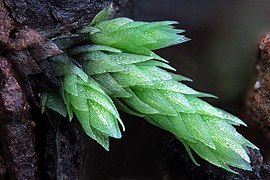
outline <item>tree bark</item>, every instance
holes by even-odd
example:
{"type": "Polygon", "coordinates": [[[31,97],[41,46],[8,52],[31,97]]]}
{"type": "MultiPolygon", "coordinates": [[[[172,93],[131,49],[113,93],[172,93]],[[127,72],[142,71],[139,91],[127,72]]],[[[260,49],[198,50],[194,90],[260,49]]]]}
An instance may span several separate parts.
{"type": "MultiPolygon", "coordinates": [[[[59,87],[59,83],[50,70],[47,59],[63,52],[63,48],[53,43],[51,39],[67,34],[88,23],[99,11],[113,3],[117,13],[121,13],[123,9],[131,11],[133,0],[37,0],[0,0],[0,117],[0,179],[80,179],[83,170],[86,153],[85,140],[86,136],[78,122],[74,119],[71,123],[66,119],[52,112],[48,114],[41,115],[39,107],[40,92],[45,89],[59,87]]],[[[170,138],[166,140],[166,158],[164,162],[172,178],[176,176],[173,170],[177,168],[175,172],[179,173],[179,169],[185,168],[182,173],[187,173],[195,179],[213,178],[224,179],[232,178],[243,179],[266,178],[270,173],[270,165],[263,163],[263,159],[258,151],[250,150],[253,168],[252,172],[241,171],[239,175],[235,175],[210,165],[206,165],[202,167],[196,167],[190,160],[182,145],[170,138]]],[[[270,36],[266,36],[260,45],[260,54],[258,62],[258,79],[250,99],[250,111],[253,117],[269,130],[270,125],[269,114],[269,82],[270,36]]],[[[81,40],[73,40],[77,43],[81,40]]]]}
{"type": "Polygon", "coordinates": [[[30,108],[26,100],[26,98],[12,71],[11,65],[6,58],[0,57],[0,74],[1,78],[0,97],[0,107],[1,111],[0,120],[0,130],[1,134],[0,138],[1,146],[2,161],[5,161],[5,169],[7,170],[2,170],[2,175],[5,174],[5,177],[9,179],[27,179],[31,180],[36,179],[37,175],[37,155],[35,149],[35,137],[33,131],[33,124],[30,113],[30,108]]]}
{"type": "Polygon", "coordinates": [[[256,75],[257,75],[255,84],[250,93],[250,95],[248,101],[248,110],[250,115],[252,116],[253,120],[259,123],[261,127],[269,133],[270,131],[270,33],[267,33],[261,40],[259,44],[259,48],[258,56],[256,64],[256,75]]]}
{"type": "MultiPolygon", "coordinates": [[[[47,116],[40,113],[39,104],[39,99],[41,90],[52,88],[58,88],[59,84],[48,67],[47,59],[55,55],[62,53],[62,49],[52,42],[51,39],[64,34],[70,34],[73,30],[86,24],[100,11],[110,5],[113,1],[109,0],[19,0],[0,0],[0,84],[0,151],[0,179],[17,179],[21,180],[42,179],[80,179],[83,169],[85,154],[85,134],[76,120],[71,123],[66,119],[53,113],[47,116]]],[[[114,1],[116,9],[120,10],[128,1],[114,1]]]]}

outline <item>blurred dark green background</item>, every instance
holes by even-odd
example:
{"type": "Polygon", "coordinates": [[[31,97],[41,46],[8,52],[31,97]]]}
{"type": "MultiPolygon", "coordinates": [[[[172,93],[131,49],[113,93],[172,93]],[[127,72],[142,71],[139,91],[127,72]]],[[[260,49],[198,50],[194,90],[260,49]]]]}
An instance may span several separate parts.
{"type": "MultiPolygon", "coordinates": [[[[243,112],[248,89],[252,87],[254,82],[254,64],[256,59],[257,45],[263,34],[270,31],[270,0],[264,0],[165,0],[137,0],[125,15],[134,19],[144,21],[175,20],[181,23],[176,27],[187,30],[185,35],[192,39],[190,42],[158,51],[159,54],[170,61],[173,66],[177,68],[179,73],[193,79],[194,83],[188,83],[188,85],[198,90],[211,93],[219,97],[219,100],[207,100],[216,106],[218,106],[238,116],[243,117],[243,112]]],[[[111,151],[107,152],[89,138],[89,158],[86,172],[85,179],[170,179],[167,171],[163,164],[164,154],[164,141],[166,141],[167,133],[149,124],[142,119],[122,114],[122,119],[126,125],[126,129],[121,140],[111,140],[111,151]]],[[[266,144],[263,134],[258,134],[256,127],[246,118],[244,119],[251,127],[247,130],[245,127],[240,129],[248,138],[261,148],[261,152],[266,155],[270,151],[266,144]]]]}
{"type": "Polygon", "coordinates": [[[190,42],[160,51],[162,55],[169,59],[174,66],[178,69],[180,73],[192,78],[195,82],[190,85],[204,91],[210,92],[220,97],[220,102],[230,110],[235,111],[235,107],[230,108],[232,103],[239,104],[239,100],[243,97],[250,82],[251,75],[253,71],[253,66],[256,56],[257,45],[260,38],[264,33],[270,30],[270,1],[266,0],[228,0],[224,1],[210,0],[168,0],[164,1],[158,0],[145,0],[138,3],[135,19],[140,20],[148,21],[165,20],[175,20],[181,23],[176,27],[187,30],[185,35],[192,39],[190,42]]]}

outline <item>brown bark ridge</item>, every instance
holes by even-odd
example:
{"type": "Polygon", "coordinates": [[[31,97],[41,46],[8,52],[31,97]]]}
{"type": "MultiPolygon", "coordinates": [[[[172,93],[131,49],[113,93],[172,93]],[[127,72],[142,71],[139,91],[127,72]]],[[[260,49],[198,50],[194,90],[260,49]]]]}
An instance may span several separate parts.
{"type": "Polygon", "coordinates": [[[128,4],[127,0],[27,0],[0,0],[0,91],[1,95],[0,118],[0,179],[18,179],[22,180],[41,179],[79,179],[82,173],[85,156],[85,134],[76,120],[69,122],[64,118],[49,112],[45,115],[40,115],[39,102],[40,92],[49,88],[59,88],[59,83],[51,69],[47,59],[63,52],[62,50],[73,43],[77,43],[82,40],[70,37],[71,32],[88,23],[98,12],[107,7],[112,3],[116,3],[114,7],[119,11],[128,4]],[[55,44],[55,39],[60,39],[63,43],[55,44]],[[32,115],[34,122],[30,119],[32,115]]]}
{"type": "Polygon", "coordinates": [[[1,134],[0,138],[1,146],[1,153],[2,157],[0,159],[1,161],[0,174],[4,175],[5,178],[12,179],[30,179],[28,180],[36,179],[37,175],[37,156],[35,150],[35,142],[33,132],[33,124],[31,119],[29,106],[26,100],[26,98],[12,71],[11,65],[6,58],[0,57],[0,74],[1,78],[0,83],[1,84],[0,91],[0,130],[1,134]],[[5,166],[3,168],[3,160],[5,166]]]}
{"type": "Polygon", "coordinates": [[[249,97],[248,103],[249,113],[252,117],[252,119],[259,123],[266,131],[270,132],[270,33],[267,33],[261,40],[259,44],[259,51],[257,60],[256,65],[256,72],[257,74],[256,81],[252,90],[249,97]]]}
{"type": "Polygon", "coordinates": [[[85,142],[87,137],[85,135],[77,120],[74,119],[71,123],[66,119],[60,118],[58,114],[50,113],[47,118],[44,122],[42,126],[45,127],[45,140],[47,146],[43,147],[44,151],[44,163],[41,165],[43,170],[41,175],[41,179],[57,179],[62,180],[69,179],[71,180],[80,179],[84,169],[84,161],[86,157],[86,147],[85,142]]]}

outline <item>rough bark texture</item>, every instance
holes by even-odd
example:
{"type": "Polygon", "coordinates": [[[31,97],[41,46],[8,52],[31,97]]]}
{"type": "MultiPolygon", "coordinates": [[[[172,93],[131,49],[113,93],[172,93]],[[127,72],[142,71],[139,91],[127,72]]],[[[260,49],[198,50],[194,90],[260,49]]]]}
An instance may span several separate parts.
{"type": "Polygon", "coordinates": [[[249,102],[248,101],[249,112],[253,119],[258,122],[261,126],[263,128],[269,132],[270,130],[270,33],[267,33],[261,40],[259,45],[259,49],[258,58],[256,64],[256,71],[257,75],[256,82],[252,91],[250,95],[249,102]]]}
{"type": "Polygon", "coordinates": [[[70,123],[67,119],[61,119],[58,114],[50,113],[49,118],[43,123],[46,128],[45,133],[46,134],[45,139],[46,143],[46,147],[43,147],[45,151],[44,152],[45,163],[42,169],[42,179],[79,179],[83,171],[84,167],[84,159],[86,158],[85,137],[84,133],[79,123],[75,120],[70,123]]]}
{"type": "Polygon", "coordinates": [[[26,100],[26,98],[12,71],[11,64],[4,58],[0,56],[0,74],[1,78],[0,83],[1,84],[0,91],[0,130],[1,134],[0,138],[1,146],[1,154],[3,155],[0,160],[1,160],[1,167],[0,174],[5,174],[5,177],[9,179],[30,179],[28,180],[36,179],[37,171],[37,157],[35,149],[35,144],[33,130],[33,124],[31,119],[29,106],[26,100]],[[3,160],[5,165],[5,169],[3,166],[3,160]]]}
{"type": "MultiPolygon", "coordinates": [[[[122,8],[131,12],[133,0],[36,0],[0,0],[0,117],[0,179],[80,179],[83,170],[86,153],[85,148],[85,135],[80,125],[75,120],[71,123],[60,116],[51,113],[47,116],[39,114],[38,103],[40,93],[43,89],[59,87],[59,83],[50,68],[47,59],[55,55],[62,53],[62,49],[66,48],[70,45],[64,39],[68,36],[68,42],[76,43],[82,40],[74,38],[71,42],[69,36],[72,31],[88,22],[102,9],[114,2],[116,13],[123,13],[122,8]],[[31,116],[28,102],[31,106],[31,116]]],[[[166,143],[166,163],[172,179],[179,177],[179,169],[187,168],[181,172],[186,173],[195,179],[249,179],[262,179],[269,176],[270,168],[269,164],[263,164],[263,159],[258,151],[251,151],[251,156],[254,172],[243,172],[239,175],[233,175],[213,166],[207,165],[202,168],[196,166],[191,162],[182,145],[175,141],[168,139],[166,143]],[[183,158],[178,158],[180,153],[183,158]]],[[[260,56],[258,62],[258,83],[256,83],[250,105],[252,115],[265,127],[270,127],[269,113],[270,91],[270,67],[270,36],[266,36],[260,45],[260,56]]]]}
{"type": "Polygon", "coordinates": [[[63,52],[60,48],[50,40],[67,35],[73,30],[89,22],[98,12],[112,3],[112,0],[60,0],[0,0],[0,52],[3,57],[0,62],[1,101],[0,112],[0,144],[1,148],[0,157],[0,178],[3,179],[62,179],[79,179],[83,169],[83,161],[85,158],[85,143],[84,139],[85,135],[80,125],[75,120],[71,123],[61,117],[56,115],[46,116],[41,116],[37,107],[39,103],[40,92],[44,89],[59,87],[59,83],[53,74],[46,59],[63,52]],[[32,117],[35,122],[31,122],[29,106],[26,100],[25,93],[31,106],[32,117]],[[13,68],[16,73],[16,77],[11,73],[13,68]],[[35,135],[33,132],[33,124],[36,124],[35,131],[35,135]],[[37,165],[37,155],[39,160],[37,165]],[[37,141],[33,141],[36,137],[37,141]]]}
{"type": "Polygon", "coordinates": [[[70,29],[78,27],[90,21],[94,16],[98,12],[102,9],[110,4],[112,2],[109,0],[78,0],[80,1],[72,0],[11,0],[4,0],[6,5],[11,13],[12,17],[16,23],[17,26],[21,26],[23,27],[27,26],[38,31],[47,36],[53,35],[62,31],[66,31],[70,29]]]}

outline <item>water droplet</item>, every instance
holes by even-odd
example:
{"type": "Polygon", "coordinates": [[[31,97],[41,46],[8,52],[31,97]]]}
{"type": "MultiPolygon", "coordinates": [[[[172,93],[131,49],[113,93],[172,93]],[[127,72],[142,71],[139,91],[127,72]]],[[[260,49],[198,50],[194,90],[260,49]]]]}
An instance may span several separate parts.
{"type": "Polygon", "coordinates": [[[261,85],[259,81],[257,81],[254,86],[254,89],[259,89],[261,85]]]}

